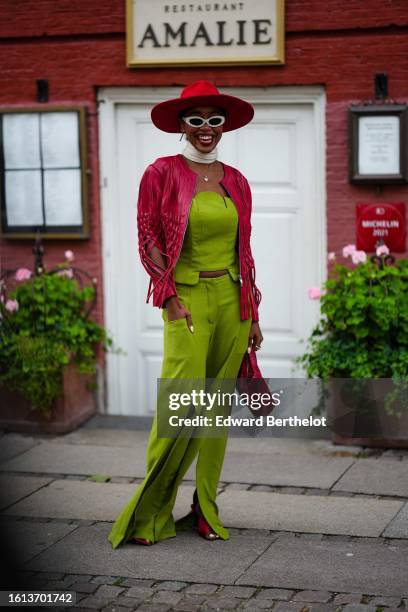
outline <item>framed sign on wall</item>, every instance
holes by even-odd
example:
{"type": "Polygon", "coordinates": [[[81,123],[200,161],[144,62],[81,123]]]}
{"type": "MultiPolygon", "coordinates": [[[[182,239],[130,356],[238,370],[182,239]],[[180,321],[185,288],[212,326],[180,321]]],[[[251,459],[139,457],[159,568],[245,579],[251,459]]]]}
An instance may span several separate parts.
{"type": "Polygon", "coordinates": [[[244,0],[237,2],[208,2],[204,0],[127,0],[126,30],[127,42],[127,66],[136,67],[187,65],[284,64],[284,0],[244,0]]]}
{"type": "Polygon", "coordinates": [[[379,105],[355,106],[349,107],[349,180],[353,183],[373,183],[377,184],[396,183],[404,183],[408,181],[407,133],[407,105],[379,105]]]}
{"type": "Polygon", "coordinates": [[[73,107],[46,107],[48,108],[0,109],[0,191],[1,233],[3,238],[34,238],[39,233],[42,238],[89,238],[88,192],[86,163],[87,157],[85,117],[85,109],[73,107]]]}

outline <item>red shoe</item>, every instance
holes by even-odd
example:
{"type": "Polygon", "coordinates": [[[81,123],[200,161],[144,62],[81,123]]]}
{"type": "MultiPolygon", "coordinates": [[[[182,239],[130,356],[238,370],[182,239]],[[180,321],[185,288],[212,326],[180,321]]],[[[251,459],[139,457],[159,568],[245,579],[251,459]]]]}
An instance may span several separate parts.
{"type": "Polygon", "coordinates": [[[213,540],[220,539],[220,536],[214,532],[202,514],[199,504],[192,504],[191,508],[195,515],[197,522],[197,527],[199,535],[204,538],[208,540],[213,540]]]}
{"type": "Polygon", "coordinates": [[[130,539],[132,540],[131,541],[145,546],[149,546],[154,544],[155,543],[147,539],[134,537],[130,539]]]}

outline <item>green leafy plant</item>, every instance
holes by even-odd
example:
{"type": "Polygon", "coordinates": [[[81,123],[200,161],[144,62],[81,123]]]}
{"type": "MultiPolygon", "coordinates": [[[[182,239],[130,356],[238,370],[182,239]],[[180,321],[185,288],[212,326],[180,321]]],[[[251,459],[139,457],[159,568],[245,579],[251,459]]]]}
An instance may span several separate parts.
{"type": "Polygon", "coordinates": [[[78,373],[96,373],[96,351],[99,345],[105,352],[113,346],[113,341],[108,335],[105,329],[89,316],[96,294],[95,284],[82,288],[76,279],[70,266],[73,256],[72,251],[66,251],[67,261],[57,265],[55,269],[48,271],[41,268],[39,274],[33,277],[28,269],[20,268],[15,275],[16,285],[5,300],[5,291],[0,291],[0,384],[12,390],[19,391],[30,403],[33,410],[49,415],[54,402],[62,392],[63,368],[73,362],[78,373]]]}
{"type": "Polygon", "coordinates": [[[308,339],[307,351],[295,360],[304,367],[308,378],[318,377],[325,381],[334,378],[370,379],[389,378],[397,382],[393,401],[403,393],[407,398],[408,362],[408,260],[400,259],[387,266],[384,260],[390,258],[388,248],[384,245],[377,248],[376,261],[369,260],[363,251],[357,251],[353,244],[343,248],[343,255],[351,258],[355,266],[351,268],[335,261],[335,254],[329,255],[334,264],[322,291],[318,288],[309,288],[310,299],[320,299],[320,319],[308,339]]]}

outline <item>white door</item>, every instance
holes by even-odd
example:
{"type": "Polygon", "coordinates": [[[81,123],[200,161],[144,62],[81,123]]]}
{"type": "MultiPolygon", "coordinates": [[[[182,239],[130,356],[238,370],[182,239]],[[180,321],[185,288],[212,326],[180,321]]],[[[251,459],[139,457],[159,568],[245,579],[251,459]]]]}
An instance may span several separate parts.
{"type": "MultiPolygon", "coordinates": [[[[225,93],[244,97],[255,105],[255,119],[242,129],[224,134],[219,145],[219,159],[240,169],[250,181],[253,197],[252,236],[251,240],[257,275],[256,280],[263,297],[260,308],[260,323],[264,339],[262,351],[257,354],[261,369],[265,377],[290,378],[301,374],[292,361],[306,349],[301,341],[307,337],[318,318],[319,302],[308,300],[307,289],[313,285],[320,286],[326,275],[326,245],[324,169],[324,92],[319,88],[224,89],[225,93]]],[[[99,91],[102,201],[105,324],[119,346],[126,351],[126,355],[107,355],[107,410],[109,414],[148,415],[154,413],[157,381],[160,374],[162,355],[162,322],[160,310],[144,303],[149,279],[138,257],[136,217],[138,185],[145,167],[157,157],[180,152],[184,146],[177,135],[161,132],[151,124],[150,109],[155,102],[179,96],[179,88],[148,89],[136,88],[127,90],[106,89],[99,91]]]]}

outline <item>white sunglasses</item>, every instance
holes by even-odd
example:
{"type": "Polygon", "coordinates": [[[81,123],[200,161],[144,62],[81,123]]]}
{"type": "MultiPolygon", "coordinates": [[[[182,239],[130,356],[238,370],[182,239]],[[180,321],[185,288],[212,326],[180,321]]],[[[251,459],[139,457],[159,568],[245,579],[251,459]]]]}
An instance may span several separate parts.
{"type": "Polygon", "coordinates": [[[191,127],[198,128],[203,126],[207,124],[211,127],[218,127],[224,124],[226,119],[225,116],[215,115],[205,119],[200,116],[194,116],[182,117],[183,121],[191,127]]]}

